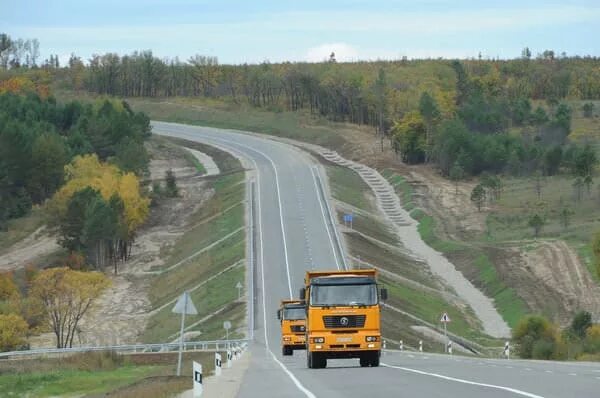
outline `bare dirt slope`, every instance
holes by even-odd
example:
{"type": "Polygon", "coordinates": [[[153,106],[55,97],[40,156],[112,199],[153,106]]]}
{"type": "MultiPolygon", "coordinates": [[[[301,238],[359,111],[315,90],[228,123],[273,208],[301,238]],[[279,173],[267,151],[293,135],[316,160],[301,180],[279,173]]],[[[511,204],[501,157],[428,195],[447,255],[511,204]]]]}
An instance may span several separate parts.
{"type": "Polygon", "coordinates": [[[9,271],[14,270],[30,263],[36,259],[50,254],[59,249],[55,236],[49,233],[46,227],[42,226],[24,239],[16,243],[6,250],[5,254],[0,257],[0,271],[9,271]]]}

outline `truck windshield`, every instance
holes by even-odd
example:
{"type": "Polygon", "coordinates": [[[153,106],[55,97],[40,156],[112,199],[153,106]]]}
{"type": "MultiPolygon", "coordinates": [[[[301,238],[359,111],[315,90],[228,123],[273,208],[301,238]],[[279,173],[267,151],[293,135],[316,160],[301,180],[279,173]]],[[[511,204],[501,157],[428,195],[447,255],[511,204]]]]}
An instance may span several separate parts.
{"type": "Polygon", "coordinates": [[[306,317],[306,313],[304,308],[290,308],[284,310],[284,314],[283,319],[288,320],[304,320],[306,317]]]}
{"type": "Polygon", "coordinates": [[[310,301],[310,305],[317,306],[342,306],[365,305],[373,305],[377,304],[377,293],[376,284],[348,285],[315,285],[311,286],[310,301]]]}

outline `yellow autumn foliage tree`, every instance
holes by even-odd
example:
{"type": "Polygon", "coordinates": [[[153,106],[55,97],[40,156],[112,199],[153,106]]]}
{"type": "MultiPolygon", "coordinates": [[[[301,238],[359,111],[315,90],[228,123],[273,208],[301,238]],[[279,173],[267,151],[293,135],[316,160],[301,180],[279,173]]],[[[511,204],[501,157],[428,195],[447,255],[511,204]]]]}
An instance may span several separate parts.
{"type": "Polygon", "coordinates": [[[97,190],[107,202],[115,194],[120,197],[123,202],[126,222],[129,236],[146,220],[149,210],[150,199],[145,197],[141,193],[138,178],[132,173],[122,173],[117,166],[99,161],[96,154],[76,156],[70,165],[65,166],[65,173],[66,183],[55,194],[49,206],[52,213],[58,218],[65,214],[70,198],[77,192],[87,187],[97,190]]]}
{"type": "Polygon", "coordinates": [[[42,303],[48,324],[55,335],[57,348],[72,347],[74,338],[79,322],[93,303],[111,283],[104,274],[97,272],[86,272],[72,270],[66,267],[47,269],[39,272],[33,280],[31,292],[32,297],[42,303]]]}
{"type": "Polygon", "coordinates": [[[10,351],[15,350],[25,345],[28,328],[27,322],[19,315],[15,314],[8,314],[6,315],[0,314],[0,351],[10,351]]]}

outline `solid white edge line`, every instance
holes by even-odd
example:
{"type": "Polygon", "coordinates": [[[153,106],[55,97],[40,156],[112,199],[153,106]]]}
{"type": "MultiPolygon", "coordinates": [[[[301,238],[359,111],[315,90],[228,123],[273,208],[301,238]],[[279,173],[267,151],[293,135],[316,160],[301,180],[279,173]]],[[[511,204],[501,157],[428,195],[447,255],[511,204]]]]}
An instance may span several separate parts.
{"type": "Polygon", "coordinates": [[[385,367],[397,369],[409,372],[438,378],[446,380],[465,384],[494,389],[505,391],[530,398],[545,398],[542,396],[509,387],[502,386],[471,381],[429,372],[398,366],[382,363],[381,365],[385,367]]]}
{"type": "MultiPolygon", "coordinates": [[[[312,167],[310,167],[312,178],[313,176],[313,181],[315,188],[315,190],[321,211],[322,217],[329,239],[330,243],[334,256],[337,268],[338,270],[342,269],[340,267],[339,259],[337,255],[334,243],[329,228],[327,221],[323,204],[319,188],[317,184],[316,176],[314,171],[312,167]]],[[[334,228],[336,226],[331,226],[334,228]]],[[[333,222],[333,220],[330,221],[333,222]]]]}
{"type": "MultiPolygon", "coordinates": [[[[262,211],[260,195],[260,174],[257,163],[253,158],[249,157],[255,167],[257,174],[256,180],[258,188],[257,191],[257,202],[259,223],[259,240],[261,264],[262,303],[263,311],[263,324],[266,350],[270,353],[273,359],[289,377],[300,391],[304,393],[309,398],[317,398],[314,394],[303,386],[302,384],[284,364],[278,360],[274,353],[270,349],[268,341],[266,312],[264,270],[264,261],[262,221],[262,211]]],[[[269,160],[275,169],[276,177],[277,179],[277,172],[273,161],[267,156],[259,151],[242,144],[234,143],[234,145],[239,145],[247,148],[260,154],[269,160]]],[[[286,265],[288,269],[288,279],[289,277],[289,266],[287,262],[287,248],[286,250],[286,265]]],[[[223,145],[232,144],[222,140],[223,145]]],[[[240,151],[230,147],[230,148],[239,153],[240,151]]],[[[214,138],[211,140],[219,142],[219,140],[214,138]]],[[[285,248],[285,232],[283,238],[285,248]]],[[[281,218],[282,227],[283,225],[283,219],[281,218]]],[[[207,138],[209,142],[212,138],[207,138]]],[[[279,193],[278,195],[279,201],[280,199],[279,193]]],[[[280,204],[280,211],[281,209],[281,201],[280,204]]]]}

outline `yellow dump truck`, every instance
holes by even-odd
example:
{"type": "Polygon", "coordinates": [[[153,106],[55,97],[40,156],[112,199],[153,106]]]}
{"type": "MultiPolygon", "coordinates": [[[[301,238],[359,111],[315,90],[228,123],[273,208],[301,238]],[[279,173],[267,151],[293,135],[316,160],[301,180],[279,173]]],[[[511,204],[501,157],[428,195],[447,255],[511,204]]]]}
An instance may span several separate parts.
{"type": "Polygon", "coordinates": [[[298,300],[282,300],[278,311],[277,312],[277,316],[281,323],[282,347],[282,355],[286,356],[293,355],[294,350],[306,348],[305,332],[306,308],[304,304],[298,300]]]}
{"type": "Polygon", "coordinates": [[[361,367],[379,366],[381,347],[380,308],[379,299],[387,300],[387,290],[382,288],[379,292],[376,280],[376,270],[331,271],[307,271],[305,279],[305,287],[300,290],[300,297],[306,305],[306,330],[307,364],[308,368],[325,368],[329,358],[359,358],[361,367]]]}

